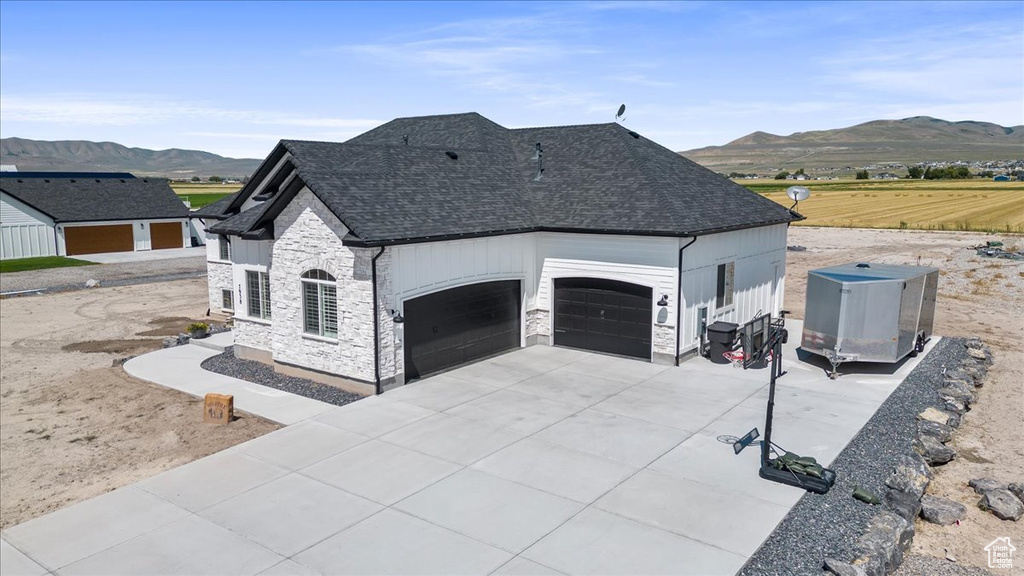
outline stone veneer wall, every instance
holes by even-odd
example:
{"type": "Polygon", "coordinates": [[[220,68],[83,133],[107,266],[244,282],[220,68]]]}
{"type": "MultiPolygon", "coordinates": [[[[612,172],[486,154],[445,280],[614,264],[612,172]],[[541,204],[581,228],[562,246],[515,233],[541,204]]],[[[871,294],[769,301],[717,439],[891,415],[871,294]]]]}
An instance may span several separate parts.
{"type": "Polygon", "coordinates": [[[547,310],[537,309],[527,310],[526,317],[526,331],[527,345],[542,344],[550,344],[550,312],[547,310]]]}
{"type": "Polygon", "coordinates": [[[675,364],[675,359],[674,346],[676,333],[675,335],[675,325],[659,324],[654,324],[652,332],[653,344],[653,355],[652,362],[660,364],[675,364]]]}
{"type": "MultiPolygon", "coordinates": [[[[368,382],[374,381],[374,331],[372,313],[372,292],[371,259],[380,250],[343,247],[341,238],[349,231],[309,190],[303,190],[274,222],[279,234],[273,246],[271,281],[273,327],[271,341],[274,361],[368,382]],[[304,334],[302,322],[301,273],[311,269],[322,269],[337,278],[339,334],[337,341],[304,334]]],[[[381,317],[387,319],[387,329],[381,321],[381,377],[394,375],[393,331],[386,307],[381,305],[381,317]]],[[[387,256],[386,252],[378,261],[378,289],[380,294],[388,293],[387,256]]]]}
{"type": "Polygon", "coordinates": [[[234,322],[233,336],[235,345],[261,350],[270,351],[272,347],[271,338],[271,327],[268,323],[253,321],[242,317],[236,316],[234,322]]]}
{"type": "MultiPolygon", "coordinates": [[[[207,265],[208,271],[207,281],[208,279],[209,305],[211,311],[222,310],[222,290],[231,290],[234,295],[232,284],[232,264],[227,262],[213,261],[208,261],[207,265]]],[[[235,306],[237,306],[237,295],[234,294],[235,306]]]]}

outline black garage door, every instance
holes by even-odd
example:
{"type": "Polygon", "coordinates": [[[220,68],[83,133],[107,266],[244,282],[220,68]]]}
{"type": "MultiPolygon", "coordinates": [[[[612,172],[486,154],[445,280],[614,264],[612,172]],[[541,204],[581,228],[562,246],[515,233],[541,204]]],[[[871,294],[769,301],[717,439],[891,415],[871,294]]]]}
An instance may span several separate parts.
{"type": "Polygon", "coordinates": [[[652,288],[611,280],[587,278],[555,279],[555,327],[554,344],[620,355],[647,359],[651,359],[652,317],[652,288]]]}
{"type": "Polygon", "coordinates": [[[521,325],[520,318],[520,281],[501,281],[467,285],[420,297],[406,302],[404,306],[405,326],[405,375],[406,381],[520,346],[521,325]]]}

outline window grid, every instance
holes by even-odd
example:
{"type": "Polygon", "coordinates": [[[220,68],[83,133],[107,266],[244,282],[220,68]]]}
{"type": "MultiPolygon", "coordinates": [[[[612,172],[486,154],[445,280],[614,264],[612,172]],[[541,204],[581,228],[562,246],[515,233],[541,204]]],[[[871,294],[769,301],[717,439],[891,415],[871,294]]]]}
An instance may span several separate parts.
{"type": "Polygon", "coordinates": [[[322,270],[310,270],[302,274],[303,300],[303,331],[308,334],[331,338],[337,338],[338,332],[337,298],[336,292],[335,278],[322,270]]]}
{"type": "Polygon", "coordinates": [[[269,283],[269,274],[266,272],[246,271],[248,299],[247,307],[249,316],[268,320],[271,319],[270,286],[269,283]]]}

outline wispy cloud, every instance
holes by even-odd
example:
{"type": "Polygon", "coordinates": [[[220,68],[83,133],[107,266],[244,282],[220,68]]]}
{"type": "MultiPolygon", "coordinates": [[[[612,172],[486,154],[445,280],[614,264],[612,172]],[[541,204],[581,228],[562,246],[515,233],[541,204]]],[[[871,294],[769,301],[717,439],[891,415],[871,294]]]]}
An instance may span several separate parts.
{"type": "Polygon", "coordinates": [[[131,95],[71,94],[21,95],[1,94],[0,99],[4,122],[20,122],[128,126],[216,120],[242,124],[308,128],[345,128],[362,131],[380,124],[381,120],[307,116],[287,112],[260,110],[228,109],[201,103],[165,99],[157,96],[141,94],[131,95]]]}

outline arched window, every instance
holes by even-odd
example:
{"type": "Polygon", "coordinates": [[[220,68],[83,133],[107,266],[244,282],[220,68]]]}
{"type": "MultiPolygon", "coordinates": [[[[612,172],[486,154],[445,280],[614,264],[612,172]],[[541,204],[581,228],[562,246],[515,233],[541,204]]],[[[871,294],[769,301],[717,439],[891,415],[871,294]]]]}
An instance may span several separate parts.
{"type": "Polygon", "coordinates": [[[328,338],[338,338],[338,323],[336,285],[336,278],[322,270],[312,269],[301,274],[303,298],[303,328],[305,333],[328,338]]]}

